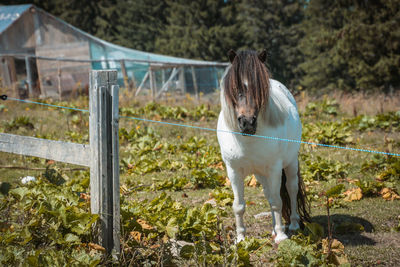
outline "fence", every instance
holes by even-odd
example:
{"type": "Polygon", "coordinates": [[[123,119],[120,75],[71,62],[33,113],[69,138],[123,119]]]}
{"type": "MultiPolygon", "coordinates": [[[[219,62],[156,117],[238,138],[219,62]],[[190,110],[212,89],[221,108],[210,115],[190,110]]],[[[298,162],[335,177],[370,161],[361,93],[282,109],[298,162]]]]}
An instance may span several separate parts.
{"type": "Polygon", "coordinates": [[[100,71],[92,71],[90,77],[89,104],[89,131],[90,139],[88,145],[42,139],[24,136],[20,136],[11,134],[0,133],[0,151],[11,153],[44,158],[62,162],[90,167],[91,213],[100,215],[100,231],[99,242],[107,251],[118,257],[120,250],[120,231],[119,168],[118,105],[119,107],[118,99],[119,87],[117,84],[117,71],[104,70],[100,71]]]}
{"type": "Polygon", "coordinates": [[[67,98],[75,97],[80,94],[87,94],[89,82],[88,78],[90,70],[117,69],[117,83],[135,95],[143,94],[148,95],[154,100],[163,96],[166,92],[182,94],[190,93],[198,97],[200,93],[206,94],[215,91],[219,86],[219,82],[226,67],[226,63],[171,63],[134,59],[107,59],[97,60],[70,58],[60,58],[23,54],[0,54],[0,88],[8,88],[7,94],[20,98],[37,97],[67,98]]]}

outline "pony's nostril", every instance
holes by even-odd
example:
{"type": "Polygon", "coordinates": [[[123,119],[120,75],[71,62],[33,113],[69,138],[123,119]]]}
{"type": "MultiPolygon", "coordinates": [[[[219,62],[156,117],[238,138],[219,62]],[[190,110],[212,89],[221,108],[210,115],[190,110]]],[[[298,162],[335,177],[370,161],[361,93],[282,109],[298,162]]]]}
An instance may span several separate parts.
{"type": "Polygon", "coordinates": [[[254,125],[256,121],[257,117],[255,116],[253,116],[250,122],[252,126],[253,125],[254,125]]]}
{"type": "Polygon", "coordinates": [[[245,128],[246,121],[243,115],[242,115],[238,117],[239,126],[243,128],[244,126],[245,128]]]}

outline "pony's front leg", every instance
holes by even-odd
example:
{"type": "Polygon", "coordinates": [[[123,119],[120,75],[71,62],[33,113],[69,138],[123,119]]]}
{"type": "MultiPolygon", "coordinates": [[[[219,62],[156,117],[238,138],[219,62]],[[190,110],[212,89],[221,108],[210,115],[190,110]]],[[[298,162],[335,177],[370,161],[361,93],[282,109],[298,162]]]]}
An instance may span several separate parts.
{"type": "Polygon", "coordinates": [[[236,221],[236,228],[237,236],[236,240],[238,244],[241,241],[245,239],[246,229],[244,223],[243,216],[245,211],[244,188],[243,172],[237,169],[234,169],[227,164],[226,165],[227,169],[227,173],[230,181],[234,196],[233,209],[236,221]]]}
{"type": "Polygon", "coordinates": [[[278,162],[271,168],[267,177],[266,178],[264,189],[264,193],[266,193],[271,209],[272,218],[273,224],[273,234],[275,234],[275,243],[278,243],[283,240],[289,238],[284,232],[284,226],[282,220],[282,201],[280,195],[280,190],[282,178],[282,163],[278,162]]]}

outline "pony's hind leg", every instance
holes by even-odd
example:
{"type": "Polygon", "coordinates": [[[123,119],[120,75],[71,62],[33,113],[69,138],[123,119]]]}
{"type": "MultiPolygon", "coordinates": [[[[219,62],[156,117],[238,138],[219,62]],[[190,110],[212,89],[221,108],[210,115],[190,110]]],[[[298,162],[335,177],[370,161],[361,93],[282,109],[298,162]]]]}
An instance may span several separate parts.
{"type": "Polygon", "coordinates": [[[258,181],[260,182],[263,187],[264,194],[268,200],[270,205],[271,209],[273,228],[273,233],[275,236],[275,243],[279,243],[281,241],[289,237],[284,233],[284,226],[282,220],[282,200],[280,196],[281,179],[282,171],[282,164],[280,163],[274,165],[274,167],[270,169],[267,177],[258,177],[258,181]]]}
{"type": "Polygon", "coordinates": [[[291,231],[295,231],[299,229],[300,228],[299,223],[300,218],[297,207],[297,197],[299,189],[298,165],[298,163],[297,158],[293,163],[289,164],[284,170],[286,177],[286,187],[289,195],[290,201],[290,210],[291,212],[290,217],[290,221],[289,230],[291,231]]]}
{"type": "Polygon", "coordinates": [[[227,164],[226,163],[227,170],[227,174],[231,183],[232,190],[234,194],[233,211],[235,216],[236,222],[236,227],[237,237],[236,239],[237,243],[245,239],[246,229],[244,223],[243,217],[245,210],[245,206],[246,206],[244,198],[244,187],[243,172],[237,169],[234,169],[227,164]]]}

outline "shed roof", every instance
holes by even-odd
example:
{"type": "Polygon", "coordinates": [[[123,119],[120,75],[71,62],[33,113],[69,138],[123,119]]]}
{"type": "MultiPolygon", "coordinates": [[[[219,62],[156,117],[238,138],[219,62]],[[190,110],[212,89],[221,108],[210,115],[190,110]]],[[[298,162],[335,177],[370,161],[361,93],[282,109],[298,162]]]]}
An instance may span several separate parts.
{"type": "Polygon", "coordinates": [[[4,6],[0,6],[0,34],[4,31],[16,20],[26,11],[33,5],[29,4],[24,4],[26,5],[20,5],[4,6]]]}

